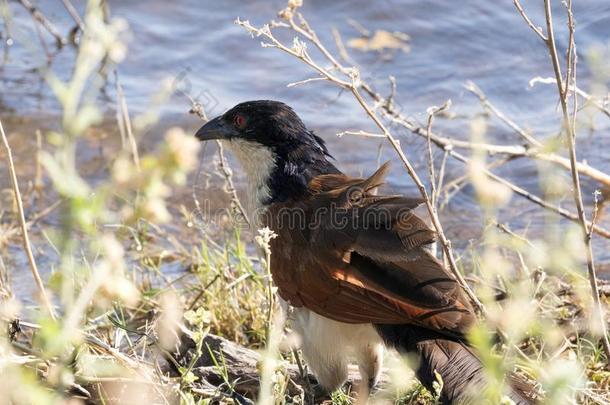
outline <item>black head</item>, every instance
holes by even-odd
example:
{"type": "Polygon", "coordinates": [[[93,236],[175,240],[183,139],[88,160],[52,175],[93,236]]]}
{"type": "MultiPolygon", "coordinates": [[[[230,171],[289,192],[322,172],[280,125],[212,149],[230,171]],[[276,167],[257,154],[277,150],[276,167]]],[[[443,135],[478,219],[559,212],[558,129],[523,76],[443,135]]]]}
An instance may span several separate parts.
{"type": "Polygon", "coordinates": [[[226,141],[253,180],[258,181],[262,178],[265,186],[269,189],[270,197],[262,204],[298,198],[307,193],[307,185],[312,178],[320,174],[335,173],[339,172],[328,160],[330,156],[323,140],[307,129],[302,121],[288,105],[280,102],[267,100],[245,102],[237,105],[222,115],[214,118],[197,131],[196,137],[202,141],[217,139],[226,141]]]}
{"type": "Polygon", "coordinates": [[[214,118],[197,131],[196,137],[202,141],[214,139],[251,141],[272,149],[277,155],[284,156],[303,147],[307,147],[328,155],[324,141],[307,129],[302,121],[292,108],[281,102],[270,100],[259,100],[240,103],[222,115],[214,118]]]}

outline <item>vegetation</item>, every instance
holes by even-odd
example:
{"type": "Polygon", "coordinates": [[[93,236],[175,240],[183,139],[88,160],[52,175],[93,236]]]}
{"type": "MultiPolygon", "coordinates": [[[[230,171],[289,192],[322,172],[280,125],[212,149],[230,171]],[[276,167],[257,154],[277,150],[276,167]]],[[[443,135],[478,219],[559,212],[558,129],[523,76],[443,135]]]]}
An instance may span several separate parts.
{"type": "MultiPolygon", "coordinates": [[[[328,397],[317,395],[297,352],[285,348],[282,324],[266,267],[274,254],[268,250],[269,233],[243,229],[230,172],[221,151],[214,168],[225,181],[231,208],[210,228],[197,195],[202,167],[198,162],[199,143],[180,128],[169,129],[156,149],[141,155],[139,137],[159,119],[154,111],[130,118],[116,69],[127,52],[123,39],[127,24],[106,14],[101,0],[89,0],[86,15],[73,17],[81,33],[74,70],[66,82],[50,71],[45,75],[64,112],[52,130],[43,126],[34,167],[17,177],[10,146],[17,138],[2,131],[0,164],[14,181],[3,190],[0,219],[0,391],[5,402],[15,404],[106,403],[307,403],[325,401],[335,404],[355,403],[357,392],[350,384],[328,397]],[[86,142],[100,143],[95,131],[104,131],[114,140],[101,176],[93,180],[83,174],[78,155],[86,142]],[[116,125],[94,104],[101,87],[110,78],[113,71],[118,95],[116,125]],[[11,279],[34,276],[39,305],[32,309],[11,292],[11,279]],[[45,245],[53,258],[43,261],[51,276],[41,280],[36,245],[45,245]],[[12,269],[1,258],[13,254],[19,242],[28,261],[12,269]],[[193,201],[186,204],[171,197],[176,192],[186,190],[194,182],[193,201]],[[181,269],[177,277],[167,276],[172,267],[181,269]]],[[[514,371],[538,383],[548,403],[610,403],[610,359],[605,347],[607,287],[596,280],[591,238],[610,238],[610,233],[595,222],[601,213],[596,192],[592,211],[587,212],[579,185],[571,182],[582,177],[608,187],[610,176],[577,160],[575,142],[579,100],[590,114],[610,115],[603,101],[577,87],[573,28],[570,33],[563,77],[552,33],[553,21],[549,11],[546,32],[533,24],[517,0],[517,10],[551,51],[564,124],[559,138],[538,139],[498,110],[473,83],[466,87],[478,97],[489,114],[470,123],[470,142],[449,139],[433,132],[434,119],[446,119],[450,104],[428,109],[428,122],[423,126],[394,108],[394,92],[388,97],[381,96],[349,63],[339,38],[340,57],[332,54],[299,12],[300,1],[290,0],[277,21],[259,28],[239,19],[235,22],[268,47],[287,53],[313,70],[314,78],[346,90],[379,129],[379,134],[354,132],[345,135],[386,138],[426,199],[428,211],[441,238],[440,253],[481,310],[481,323],[469,335],[492,381],[481,403],[506,403],[502,396],[505,372],[514,371]],[[464,251],[453,251],[442,229],[442,200],[454,190],[443,186],[447,158],[464,162],[464,181],[473,185],[486,220],[483,239],[464,251]],[[523,197],[549,213],[543,238],[535,239],[513,232],[508,224],[498,222],[498,211],[512,199],[523,197]],[[538,163],[542,196],[535,196],[491,172],[498,156],[514,159],[530,159],[538,163]],[[426,140],[429,150],[428,170],[418,171],[403,153],[395,129],[426,140]],[[491,118],[505,122],[526,146],[501,147],[486,142],[486,125],[491,118]],[[288,30],[297,38],[288,45],[275,38],[275,30],[288,30]],[[577,210],[559,207],[565,196],[574,196],[577,210]]],[[[373,396],[372,401],[406,404],[433,404],[436,397],[409,377],[408,361],[390,353],[382,387],[373,396]]],[[[34,22],[53,34],[52,24],[39,11],[34,22]]],[[[566,6],[569,25],[573,27],[571,1],[566,6]]],[[[0,2],[5,20],[10,18],[8,4],[0,2]]],[[[206,118],[201,105],[193,104],[193,111],[206,118]]],[[[59,37],[58,46],[70,41],[59,37]]]]}

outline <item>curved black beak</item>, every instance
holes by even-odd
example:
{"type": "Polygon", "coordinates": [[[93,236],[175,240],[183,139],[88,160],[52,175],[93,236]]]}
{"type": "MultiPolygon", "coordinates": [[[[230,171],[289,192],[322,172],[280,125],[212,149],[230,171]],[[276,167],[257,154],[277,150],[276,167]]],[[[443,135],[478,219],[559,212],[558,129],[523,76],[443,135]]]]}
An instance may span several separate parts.
{"type": "Polygon", "coordinates": [[[226,124],[222,118],[222,116],[219,116],[205,123],[196,133],[195,136],[201,141],[205,141],[217,139],[227,139],[235,135],[235,131],[230,125],[226,124]]]}

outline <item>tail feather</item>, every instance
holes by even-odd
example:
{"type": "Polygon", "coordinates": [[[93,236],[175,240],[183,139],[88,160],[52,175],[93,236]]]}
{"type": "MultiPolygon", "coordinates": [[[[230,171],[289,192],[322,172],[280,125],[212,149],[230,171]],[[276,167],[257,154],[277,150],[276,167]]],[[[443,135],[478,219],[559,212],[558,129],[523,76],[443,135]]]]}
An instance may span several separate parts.
{"type": "MultiPolygon", "coordinates": [[[[377,325],[377,330],[388,345],[395,347],[399,351],[418,354],[420,362],[416,374],[421,383],[430,390],[433,390],[433,383],[437,381],[436,372],[441,376],[443,385],[440,395],[440,401],[444,404],[475,404],[480,403],[480,398],[476,398],[486,387],[486,378],[482,363],[470,347],[458,339],[452,339],[435,332],[422,328],[410,325],[377,325]]],[[[512,389],[508,396],[518,405],[536,404],[534,390],[524,379],[511,375],[508,382],[512,389]]]]}

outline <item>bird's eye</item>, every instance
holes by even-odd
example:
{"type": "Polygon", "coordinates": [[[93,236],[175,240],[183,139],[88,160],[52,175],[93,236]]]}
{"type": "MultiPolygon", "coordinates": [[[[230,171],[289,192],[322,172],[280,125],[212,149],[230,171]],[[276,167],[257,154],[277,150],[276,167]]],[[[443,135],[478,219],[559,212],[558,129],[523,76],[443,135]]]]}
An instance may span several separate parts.
{"type": "Polygon", "coordinates": [[[234,124],[237,128],[242,129],[246,126],[246,120],[244,116],[238,114],[237,116],[236,114],[233,120],[234,124]]]}

